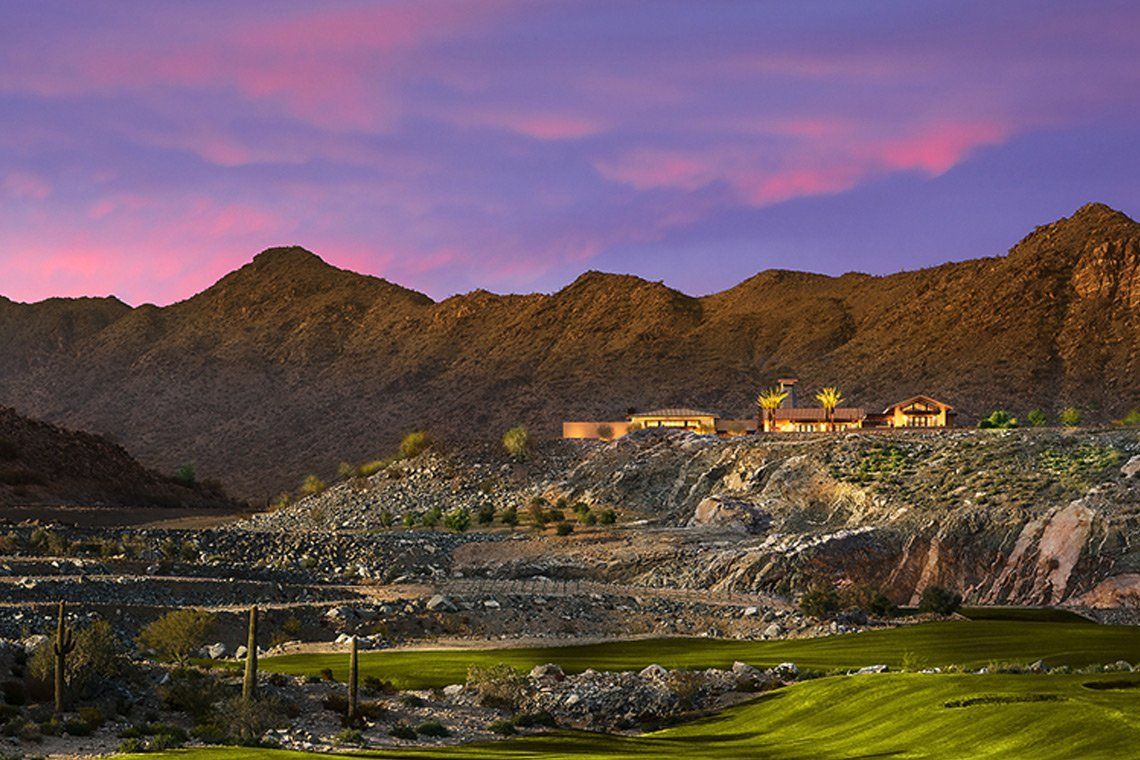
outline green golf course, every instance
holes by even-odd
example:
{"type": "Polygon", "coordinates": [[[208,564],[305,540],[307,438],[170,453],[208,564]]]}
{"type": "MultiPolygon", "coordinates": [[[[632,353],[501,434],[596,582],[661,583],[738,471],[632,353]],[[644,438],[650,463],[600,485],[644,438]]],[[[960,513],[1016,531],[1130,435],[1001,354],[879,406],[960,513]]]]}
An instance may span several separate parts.
{"type": "MultiPolygon", "coordinates": [[[[459,746],[355,751],[346,757],[528,760],[542,758],[609,760],[645,756],[661,758],[772,758],[776,760],[871,757],[926,758],[1118,758],[1138,756],[1140,741],[1140,673],[1004,674],[890,672],[855,676],[836,675],[805,680],[701,720],[636,737],[565,731],[459,746]]],[[[565,647],[450,650],[402,650],[362,653],[361,673],[389,680],[403,688],[433,688],[464,681],[468,665],[506,663],[520,669],[555,661],[568,671],[640,668],[655,662],[671,668],[727,667],[736,659],[766,667],[791,660],[802,670],[835,673],[877,663],[909,669],[956,666],[975,668],[992,663],[1029,663],[1040,659],[1052,666],[1078,667],[1122,661],[1140,662],[1140,628],[1075,622],[1035,622],[1057,616],[990,614],[988,619],[927,623],[864,633],[811,639],[749,642],[706,639],[637,640],[565,647]]],[[[181,760],[286,760],[311,756],[292,751],[229,747],[169,751],[156,756],[181,760]]],[[[348,660],[344,654],[312,654],[266,658],[261,662],[267,671],[308,675],[329,668],[342,679],[348,660]]]]}
{"type": "MultiPolygon", "coordinates": [[[[390,650],[360,654],[360,676],[375,676],[403,689],[426,689],[464,682],[469,665],[506,663],[522,671],[547,662],[559,663],[568,674],[591,668],[599,670],[635,670],[655,662],[669,669],[730,667],[737,659],[762,668],[793,661],[800,669],[825,673],[877,664],[899,667],[906,663],[910,669],[955,665],[977,668],[992,662],[1030,663],[1041,659],[1051,666],[1066,665],[1074,667],[1118,661],[1140,662],[1140,629],[1127,626],[1105,626],[1086,623],[1023,622],[1007,620],[972,620],[921,624],[848,635],[792,640],[742,641],[696,638],[647,639],[560,647],[439,650],[390,650]]],[[[264,671],[316,676],[328,668],[338,680],[347,677],[348,658],[344,653],[289,655],[262,659],[261,666],[264,671]]]]}

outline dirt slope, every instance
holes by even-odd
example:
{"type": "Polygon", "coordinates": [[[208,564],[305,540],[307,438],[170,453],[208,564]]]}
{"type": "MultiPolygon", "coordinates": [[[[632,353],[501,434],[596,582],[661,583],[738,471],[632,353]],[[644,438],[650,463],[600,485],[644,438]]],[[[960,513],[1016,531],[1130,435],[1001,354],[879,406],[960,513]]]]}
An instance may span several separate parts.
{"type": "Polygon", "coordinates": [[[270,249],[199,295],[170,307],[128,307],[112,299],[55,300],[27,306],[0,299],[0,401],[32,416],[113,436],[144,462],[165,472],[186,460],[246,497],[264,498],[310,470],[329,474],[340,460],[361,460],[387,450],[408,430],[426,426],[443,439],[496,438],[510,425],[523,421],[541,436],[557,435],[561,419],[622,416],[626,409],[680,404],[710,407],[728,415],[749,415],[756,390],[783,373],[796,372],[808,387],[836,382],[852,402],[873,409],[923,390],[958,406],[964,423],[997,407],[1054,411],[1074,403],[1092,420],[1112,419],[1140,402],[1140,224],[1107,207],[1090,203],[1069,218],[1037,229],[1005,255],[882,277],[852,274],[837,278],[786,271],[765,271],[727,291],[698,299],[635,277],[590,272],[552,295],[501,296],[479,291],[438,302],[392,283],[336,269],[300,248],[270,249]]]}

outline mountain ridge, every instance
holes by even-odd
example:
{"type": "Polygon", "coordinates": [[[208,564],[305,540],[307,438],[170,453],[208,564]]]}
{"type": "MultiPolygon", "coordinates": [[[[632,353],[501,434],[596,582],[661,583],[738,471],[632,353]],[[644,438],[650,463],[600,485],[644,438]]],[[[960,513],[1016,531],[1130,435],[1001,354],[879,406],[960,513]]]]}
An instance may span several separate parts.
{"type": "Polygon", "coordinates": [[[969,421],[999,406],[1021,413],[1036,406],[1053,413],[1073,403],[1092,421],[1107,421],[1140,404],[1140,224],[1102,204],[1086,204],[1069,217],[1035,228],[1006,254],[886,275],[853,273],[836,276],[768,269],[725,290],[698,298],[642,277],[587,271],[553,294],[500,295],[478,290],[439,301],[386,280],[339,269],[299,246],[270,248],[197,295],[172,305],[131,307],[105,298],[20,304],[0,299],[0,339],[10,360],[0,363],[0,401],[45,420],[112,435],[146,463],[167,471],[183,461],[197,461],[206,477],[218,477],[243,497],[262,498],[311,470],[329,474],[341,459],[356,461],[384,453],[409,429],[428,428],[445,440],[496,439],[507,426],[524,422],[539,436],[557,436],[561,419],[621,416],[627,408],[695,404],[733,416],[751,414],[756,389],[792,372],[809,388],[836,383],[852,403],[874,409],[921,391],[946,399],[969,421]]]}

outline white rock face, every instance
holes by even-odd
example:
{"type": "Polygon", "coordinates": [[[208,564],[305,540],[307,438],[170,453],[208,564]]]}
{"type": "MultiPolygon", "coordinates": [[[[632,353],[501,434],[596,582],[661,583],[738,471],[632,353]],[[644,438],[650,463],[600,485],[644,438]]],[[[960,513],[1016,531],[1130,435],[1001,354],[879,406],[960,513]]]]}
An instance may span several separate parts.
{"type": "Polygon", "coordinates": [[[1121,469],[1121,474],[1128,478],[1137,477],[1140,473],[1140,455],[1134,455],[1129,460],[1121,469]]]}
{"type": "Polygon", "coordinates": [[[770,516],[765,512],[753,504],[721,495],[714,495],[703,499],[697,506],[693,516],[687,524],[691,527],[714,527],[756,534],[765,532],[770,524],[770,516]]]}

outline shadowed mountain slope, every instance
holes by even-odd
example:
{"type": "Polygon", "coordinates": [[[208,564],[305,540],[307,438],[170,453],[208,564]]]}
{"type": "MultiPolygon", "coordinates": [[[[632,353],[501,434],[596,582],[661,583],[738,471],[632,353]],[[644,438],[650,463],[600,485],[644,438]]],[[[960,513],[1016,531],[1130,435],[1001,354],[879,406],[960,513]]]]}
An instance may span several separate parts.
{"type": "Polygon", "coordinates": [[[803,379],[805,399],[814,386],[837,383],[851,402],[873,409],[923,391],[957,405],[964,423],[1001,406],[1020,414],[1036,406],[1052,412],[1073,403],[1091,420],[1107,421],[1140,404],[1140,224],[1106,206],[1090,203],[1066,219],[1036,229],[1007,254],[882,277],[854,274],[836,277],[767,270],[724,292],[697,299],[637,277],[589,272],[553,295],[499,295],[478,291],[437,302],[384,280],[339,270],[300,248],[271,249],[193,298],[167,307],[129,307],[113,299],[54,300],[27,305],[0,299],[0,400],[36,417],[112,435],[145,462],[166,471],[187,460],[244,496],[262,498],[312,470],[329,473],[339,460],[358,460],[385,452],[408,430],[426,427],[444,439],[495,438],[520,421],[542,436],[557,435],[561,419],[621,416],[628,407],[701,406],[730,415],[751,415],[756,389],[791,371],[803,379]]]}

